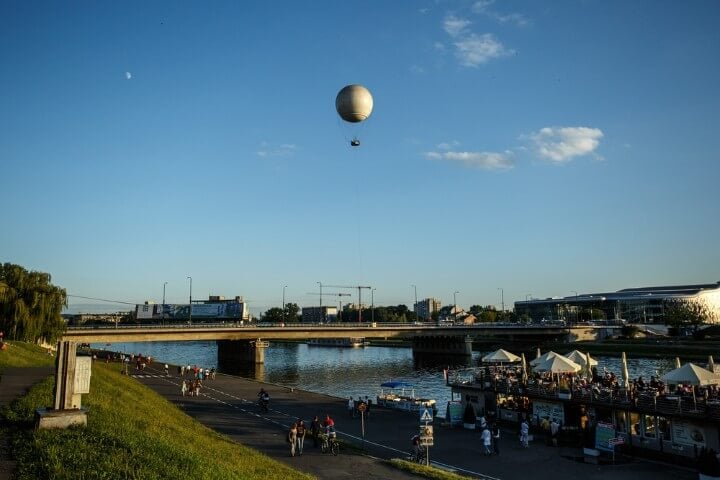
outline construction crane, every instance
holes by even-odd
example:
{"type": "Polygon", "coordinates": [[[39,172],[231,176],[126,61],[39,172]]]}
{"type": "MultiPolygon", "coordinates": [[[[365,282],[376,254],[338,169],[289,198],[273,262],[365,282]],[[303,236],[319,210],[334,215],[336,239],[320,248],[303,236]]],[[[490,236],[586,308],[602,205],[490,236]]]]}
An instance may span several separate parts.
{"type": "MultiPolygon", "coordinates": [[[[351,296],[351,294],[347,293],[326,293],[323,295],[328,296],[335,296],[340,297],[347,296],[351,296]]],[[[321,314],[323,317],[323,321],[325,320],[324,316],[324,312],[322,310],[322,293],[317,293],[313,292],[311,293],[307,293],[307,295],[320,295],[321,308],[321,314]]],[[[340,298],[340,310],[339,314],[341,317],[342,313],[342,298],[340,298]]]]}
{"type": "Polygon", "coordinates": [[[328,285],[324,286],[333,288],[354,289],[358,289],[358,322],[361,323],[362,321],[362,310],[361,293],[362,289],[367,289],[369,290],[373,287],[369,286],[350,286],[328,285]]]}

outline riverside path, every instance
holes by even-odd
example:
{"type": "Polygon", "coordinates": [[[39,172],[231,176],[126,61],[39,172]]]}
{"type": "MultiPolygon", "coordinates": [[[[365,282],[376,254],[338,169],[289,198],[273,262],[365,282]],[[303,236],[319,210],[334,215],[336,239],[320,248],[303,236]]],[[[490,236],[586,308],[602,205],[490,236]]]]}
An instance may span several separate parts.
{"type": "MultiPolygon", "coordinates": [[[[214,380],[206,380],[200,397],[183,397],[180,392],[181,379],[174,366],[167,377],[155,364],[142,372],[130,371],[135,378],[165,397],[203,424],[235,440],[305,472],[313,474],[322,479],[381,478],[396,479],[417,478],[388,466],[379,459],[405,458],[409,449],[411,436],[419,430],[419,415],[374,407],[366,424],[365,441],[361,437],[361,421],[357,418],[350,418],[346,409],[347,399],[318,394],[221,374],[214,380]],[[311,439],[306,439],[304,456],[291,458],[284,438],[289,424],[300,416],[308,425],[315,414],[322,418],[328,413],[334,418],[340,441],[350,442],[365,451],[367,455],[351,454],[346,450],[336,457],[325,455],[313,447],[311,439]],[[270,412],[262,413],[257,405],[257,393],[263,386],[271,395],[270,412]]],[[[589,465],[576,460],[582,456],[580,449],[548,447],[540,441],[532,442],[529,449],[520,448],[515,431],[503,431],[500,446],[502,455],[483,457],[479,432],[444,426],[436,418],[434,438],[435,446],[430,448],[430,460],[434,465],[472,477],[508,480],[552,480],[581,477],[585,480],[656,480],[661,479],[688,480],[697,478],[697,473],[691,470],[637,459],[615,465],[589,465]]]]}

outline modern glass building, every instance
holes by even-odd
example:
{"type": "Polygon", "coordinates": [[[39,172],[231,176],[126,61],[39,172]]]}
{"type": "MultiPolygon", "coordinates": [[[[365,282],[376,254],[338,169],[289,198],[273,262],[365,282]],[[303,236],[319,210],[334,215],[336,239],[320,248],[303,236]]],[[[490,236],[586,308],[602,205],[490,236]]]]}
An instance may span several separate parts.
{"type": "Polygon", "coordinates": [[[593,320],[605,320],[622,319],[634,323],[665,323],[666,316],[680,308],[690,308],[695,312],[702,312],[707,323],[720,323],[720,282],[709,284],[632,288],[607,293],[578,294],[573,296],[526,300],[515,302],[515,312],[520,317],[527,315],[535,322],[560,320],[568,322],[577,322],[593,320]]]}

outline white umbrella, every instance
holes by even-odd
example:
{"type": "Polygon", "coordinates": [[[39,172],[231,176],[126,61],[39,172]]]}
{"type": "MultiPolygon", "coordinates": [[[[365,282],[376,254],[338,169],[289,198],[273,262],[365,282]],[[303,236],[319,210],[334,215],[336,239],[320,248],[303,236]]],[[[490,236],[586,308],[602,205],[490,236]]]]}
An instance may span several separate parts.
{"type": "Polygon", "coordinates": [[[676,356],[675,359],[675,369],[677,369],[681,368],[681,362],[679,358],[679,357],[676,356]]]}
{"type": "Polygon", "coordinates": [[[541,351],[539,347],[536,350],[536,359],[541,357],[541,351]]]}
{"type": "Polygon", "coordinates": [[[567,373],[576,373],[582,369],[581,366],[561,355],[556,354],[556,355],[537,365],[535,369],[539,371],[547,371],[554,374],[567,373]]]}
{"type": "Polygon", "coordinates": [[[629,389],[630,385],[629,380],[629,376],[627,364],[627,358],[625,352],[623,351],[621,356],[622,366],[622,377],[624,382],[624,386],[629,389]]]}
{"type": "Polygon", "coordinates": [[[661,377],[661,380],[669,384],[686,384],[703,386],[704,385],[715,385],[720,383],[720,377],[712,372],[696,365],[691,363],[687,363],[683,366],[667,373],[661,377]]]}
{"type": "Polygon", "coordinates": [[[573,351],[563,356],[575,362],[584,367],[586,366],[587,360],[586,355],[590,360],[590,366],[598,366],[598,361],[594,359],[590,358],[589,354],[583,353],[577,350],[573,350],[573,351]]]}
{"type": "Polygon", "coordinates": [[[482,357],[482,362],[489,363],[493,363],[497,362],[502,363],[514,363],[520,361],[522,358],[503,349],[500,349],[496,351],[482,357]]]}
{"type": "Polygon", "coordinates": [[[540,364],[553,357],[560,355],[555,352],[551,351],[549,351],[544,354],[530,361],[530,365],[534,367],[535,367],[540,364]]]}
{"type": "Polygon", "coordinates": [[[521,358],[522,378],[522,382],[525,383],[527,382],[528,378],[527,365],[524,353],[521,353],[521,358]]]}
{"type": "Polygon", "coordinates": [[[715,373],[715,367],[713,357],[712,355],[709,355],[708,360],[708,364],[707,369],[712,372],[715,373]]]}
{"type": "Polygon", "coordinates": [[[589,353],[585,353],[585,362],[584,369],[585,377],[590,380],[592,380],[593,375],[592,374],[592,369],[593,363],[594,361],[596,366],[598,362],[591,358],[589,353]]]}

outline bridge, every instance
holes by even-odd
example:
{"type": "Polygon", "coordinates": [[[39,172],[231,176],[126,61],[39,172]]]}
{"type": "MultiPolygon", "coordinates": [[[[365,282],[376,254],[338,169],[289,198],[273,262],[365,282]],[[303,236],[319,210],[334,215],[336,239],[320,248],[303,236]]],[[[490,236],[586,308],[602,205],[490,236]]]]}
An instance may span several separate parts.
{"type": "Polygon", "coordinates": [[[549,339],[570,341],[598,339],[608,335],[621,326],[563,325],[481,324],[477,325],[440,325],[433,323],[347,323],[317,324],[303,323],[281,324],[203,324],[186,325],[153,325],[70,327],[63,333],[58,345],[54,410],[70,417],[69,423],[86,421],[84,413],[79,413],[80,393],[77,386],[76,369],[81,369],[77,360],[77,346],[81,343],[105,343],[163,341],[218,341],[218,364],[243,362],[263,363],[265,350],[269,344],[268,340],[300,340],[312,338],[401,338],[412,339],[413,354],[471,356],[473,339],[495,339],[499,342],[533,341],[537,344],[549,339]]]}

